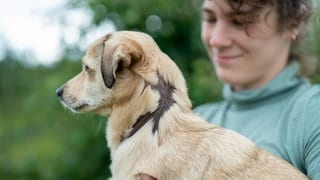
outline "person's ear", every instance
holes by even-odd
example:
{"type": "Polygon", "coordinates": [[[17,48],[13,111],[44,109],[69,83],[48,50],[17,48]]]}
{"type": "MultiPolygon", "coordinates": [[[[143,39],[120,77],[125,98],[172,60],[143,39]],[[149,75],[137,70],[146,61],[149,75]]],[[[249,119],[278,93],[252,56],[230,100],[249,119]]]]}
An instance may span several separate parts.
{"type": "MultiPolygon", "coordinates": [[[[295,24],[295,25],[296,26],[291,28],[293,29],[289,30],[288,38],[292,41],[293,41],[302,33],[305,29],[306,24],[305,19],[301,19],[301,23],[300,21],[299,24],[295,24]]],[[[298,13],[303,14],[307,14],[308,10],[308,9],[307,5],[303,4],[301,4],[299,10],[300,12],[298,13]]]]}

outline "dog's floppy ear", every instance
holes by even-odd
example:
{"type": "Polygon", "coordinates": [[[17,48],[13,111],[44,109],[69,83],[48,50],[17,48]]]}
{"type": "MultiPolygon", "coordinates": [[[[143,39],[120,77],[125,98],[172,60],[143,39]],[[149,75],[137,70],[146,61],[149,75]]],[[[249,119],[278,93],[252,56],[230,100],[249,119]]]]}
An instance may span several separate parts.
{"type": "Polygon", "coordinates": [[[105,44],[101,61],[101,70],[103,79],[106,87],[111,88],[114,84],[116,79],[117,73],[121,73],[121,71],[125,68],[129,68],[135,64],[137,62],[143,58],[143,52],[142,48],[138,43],[131,39],[127,38],[123,39],[117,39],[116,41],[110,42],[105,42],[105,44]],[[112,47],[108,47],[108,45],[114,46],[112,47]],[[117,44],[112,44],[115,43],[117,44]]]}

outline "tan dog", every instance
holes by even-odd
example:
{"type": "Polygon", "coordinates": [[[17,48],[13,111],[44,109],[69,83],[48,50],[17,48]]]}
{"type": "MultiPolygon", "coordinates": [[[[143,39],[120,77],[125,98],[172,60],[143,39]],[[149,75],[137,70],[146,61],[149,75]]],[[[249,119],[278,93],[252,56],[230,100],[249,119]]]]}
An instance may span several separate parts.
{"type": "Polygon", "coordinates": [[[260,149],[249,140],[234,132],[208,123],[192,112],[190,101],[188,97],[184,78],[174,62],[160,50],[152,38],[145,34],[137,32],[122,31],[106,35],[93,43],[83,59],[83,71],[56,91],[65,106],[76,112],[95,112],[109,117],[107,128],[107,142],[111,151],[112,163],[111,167],[113,179],[122,180],[139,179],[147,175],[151,178],[164,180],[237,179],[304,179],[308,178],[288,163],[260,149]]]}

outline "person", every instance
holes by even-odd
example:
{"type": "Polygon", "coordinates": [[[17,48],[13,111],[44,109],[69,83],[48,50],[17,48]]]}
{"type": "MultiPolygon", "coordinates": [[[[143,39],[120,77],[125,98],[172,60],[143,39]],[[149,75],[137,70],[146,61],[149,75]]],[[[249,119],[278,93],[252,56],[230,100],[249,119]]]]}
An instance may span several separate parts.
{"type": "Polygon", "coordinates": [[[214,66],[217,77],[223,82],[223,95],[224,99],[220,102],[209,103],[196,107],[194,111],[211,123],[233,130],[250,139],[260,147],[289,162],[312,179],[320,179],[320,113],[319,109],[320,97],[319,85],[313,85],[307,80],[306,75],[315,69],[316,65],[308,56],[308,52],[304,52],[298,48],[304,37],[307,23],[311,16],[312,6],[311,1],[299,0],[203,0],[201,12],[201,37],[208,54],[214,66]]]}

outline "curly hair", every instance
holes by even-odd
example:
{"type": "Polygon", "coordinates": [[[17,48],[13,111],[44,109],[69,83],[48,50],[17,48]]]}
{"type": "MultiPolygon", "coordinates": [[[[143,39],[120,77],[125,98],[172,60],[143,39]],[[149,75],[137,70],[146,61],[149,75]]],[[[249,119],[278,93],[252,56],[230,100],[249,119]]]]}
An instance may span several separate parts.
{"type": "Polygon", "coordinates": [[[232,9],[237,13],[245,14],[247,19],[243,23],[248,23],[255,22],[264,7],[269,6],[275,7],[276,12],[278,16],[278,25],[279,31],[290,30],[297,28],[301,25],[301,23],[307,22],[312,13],[312,4],[311,0],[280,0],[282,1],[276,0],[227,0],[232,9]],[[241,12],[240,9],[244,4],[248,5],[252,8],[245,12],[241,12]]]}

